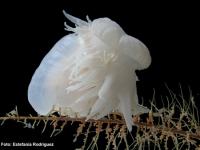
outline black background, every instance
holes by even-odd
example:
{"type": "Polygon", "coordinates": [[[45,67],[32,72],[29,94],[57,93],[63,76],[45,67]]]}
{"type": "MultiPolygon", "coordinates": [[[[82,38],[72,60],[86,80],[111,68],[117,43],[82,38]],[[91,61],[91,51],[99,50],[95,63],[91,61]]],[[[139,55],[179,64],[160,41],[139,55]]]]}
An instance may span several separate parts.
{"type": "MultiPolygon", "coordinates": [[[[104,1],[85,2],[77,1],[73,3],[69,1],[47,1],[31,0],[29,1],[8,1],[0,5],[1,9],[0,28],[1,45],[0,49],[1,75],[0,81],[1,85],[1,93],[0,114],[3,115],[13,109],[17,104],[20,114],[25,115],[30,114],[36,114],[28,102],[27,97],[27,91],[28,85],[35,70],[38,66],[42,59],[56,42],[69,32],[64,31],[64,21],[70,24],[64,16],[62,12],[63,9],[72,15],[84,19],[88,14],[91,20],[101,17],[107,17],[115,21],[129,34],[141,40],[149,48],[152,58],[152,65],[146,70],[137,72],[140,80],[138,84],[138,92],[140,96],[145,97],[147,102],[153,96],[153,89],[159,94],[166,90],[165,83],[173,90],[179,90],[179,84],[186,89],[190,86],[195,97],[199,97],[200,86],[199,57],[199,24],[200,12],[196,3],[180,2],[161,2],[131,1],[104,1]]],[[[38,131],[23,130],[15,131],[15,128],[4,127],[0,131],[1,136],[8,138],[35,139],[45,138],[45,135],[40,135],[38,131]]],[[[58,139],[62,137],[67,138],[63,133],[58,139]]],[[[50,140],[56,140],[55,138],[50,140]]]]}

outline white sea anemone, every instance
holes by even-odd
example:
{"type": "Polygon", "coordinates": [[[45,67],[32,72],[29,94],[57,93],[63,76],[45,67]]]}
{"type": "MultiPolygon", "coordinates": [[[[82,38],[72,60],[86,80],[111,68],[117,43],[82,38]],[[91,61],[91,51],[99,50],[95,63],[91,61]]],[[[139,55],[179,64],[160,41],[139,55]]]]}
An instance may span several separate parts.
{"type": "Polygon", "coordinates": [[[118,24],[108,18],[101,18],[90,21],[87,16],[87,22],[74,17],[64,12],[65,16],[77,26],[74,28],[70,27],[65,23],[66,30],[74,32],[65,36],[59,41],[55,45],[42,61],[40,65],[34,74],[28,89],[28,98],[30,103],[37,112],[42,115],[47,115],[51,110],[53,106],[59,107],[62,115],[68,115],[72,117],[87,117],[87,119],[98,119],[107,115],[113,111],[117,111],[123,114],[128,128],[131,131],[133,123],[132,116],[138,113],[145,113],[149,111],[149,109],[138,104],[136,84],[137,77],[134,71],[147,68],[151,62],[151,56],[146,46],[137,39],[126,34],[118,24]]]}

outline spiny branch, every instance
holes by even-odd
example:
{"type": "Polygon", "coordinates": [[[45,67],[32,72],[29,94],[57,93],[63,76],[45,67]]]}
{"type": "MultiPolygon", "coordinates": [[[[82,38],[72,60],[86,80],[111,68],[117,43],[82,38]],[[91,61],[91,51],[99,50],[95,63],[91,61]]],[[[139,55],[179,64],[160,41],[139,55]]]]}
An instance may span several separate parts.
{"type": "Polygon", "coordinates": [[[103,118],[98,120],[90,119],[86,121],[85,121],[86,119],[85,117],[79,118],[73,118],[65,116],[55,117],[57,116],[50,117],[52,116],[14,116],[8,117],[10,116],[6,117],[8,116],[4,117],[0,117],[0,120],[25,120],[23,119],[32,120],[42,120],[57,121],[55,120],[60,121],[66,121],[79,122],[101,122],[105,123],[118,124],[120,125],[125,124],[124,120],[114,120],[103,118]]]}
{"type": "MultiPolygon", "coordinates": [[[[54,116],[7,116],[5,117],[0,117],[0,120],[4,121],[7,120],[34,120],[41,121],[39,120],[57,121],[62,121],[69,122],[67,121],[76,122],[86,123],[84,122],[99,123],[112,124],[125,125],[125,123],[124,119],[120,120],[116,120],[104,118],[97,120],[92,119],[85,121],[86,118],[73,118],[65,116],[58,116],[60,117],[54,116]]],[[[153,128],[156,132],[162,133],[166,132],[165,133],[171,132],[174,134],[178,134],[182,136],[188,137],[190,138],[199,140],[200,138],[200,134],[197,134],[182,130],[180,130],[175,128],[171,128],[164,126],[166,127],[160,127],[160,125],[155,125],[150,122],[144,123],[146,122],[140,122],[134,119],[133,120],[134,124],[140,128],[149,128],[149,129],[153,128]]]]}

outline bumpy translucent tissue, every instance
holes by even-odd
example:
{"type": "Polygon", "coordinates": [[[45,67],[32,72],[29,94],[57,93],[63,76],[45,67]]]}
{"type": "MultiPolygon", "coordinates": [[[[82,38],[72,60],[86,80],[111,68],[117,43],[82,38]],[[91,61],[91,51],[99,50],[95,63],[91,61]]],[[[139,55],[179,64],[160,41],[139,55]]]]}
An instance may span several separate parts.
{"type": "Polygon", "coordinates": [[[136,84],[137,77],[134,70],[146,69],[151,63],[151,58],[148,50],[144,44],[138,40],[126,34],[117,23],[107,18],[101,18],[91,21],[87,18],[88,22],[79,19],[65,13],[65,16],[76,25],[75,29],[66,25],[66,29],[75,33],[67,35],[60,40],[55,45],[45,57],[35,72],[28,89],[28,98],[30,103],[39,114],[44,115],[48,114],[54,105],[60,108],[62,115],[68,115],[72,117],[87,117],[87,119],[98,119],[103,117],[114,111],[118,111],[122,113],[125,119],[128,129],[131,131],[133,123],[132,120],[132,115],[139,113],[145,113],[149,111],[147,108],[140,105],[138,103],[136,84]]]}

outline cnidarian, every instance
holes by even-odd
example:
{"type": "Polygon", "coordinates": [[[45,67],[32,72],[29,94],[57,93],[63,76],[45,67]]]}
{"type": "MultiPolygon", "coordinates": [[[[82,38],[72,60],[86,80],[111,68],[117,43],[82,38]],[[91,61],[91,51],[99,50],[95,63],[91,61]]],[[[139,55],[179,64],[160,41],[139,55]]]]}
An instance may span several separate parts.
{"type": "Polygon", "coordinates": [[[76,25],[73,28],[65,24],[66,30],[74,32],[65,36],[55,44],[48,54],[44,58],[32,77],[28,90],[28,98],[30,103],[37,112],[41,115],[46,115],[51,111],[53,106],[55,106],[59,108],[62,115],[67,115],[71,117],[85,117],[88,119],[98,119],[103,117],[114,111],[117,111],[123,114],[129,131],[131,131],[133,123],[131,116],[140,113],[145,113],[150,110],[138,103],[137,90],[136,84],[137,78],[135,71],[145,69],[151,64],[151,57],[148,49],[141,41],[125,33],[121,27],[115,22],[107,18],[99,18],[92,21],[87,17],[87,21],[83,21],[64,12],[65,16],[76,25]]]}

